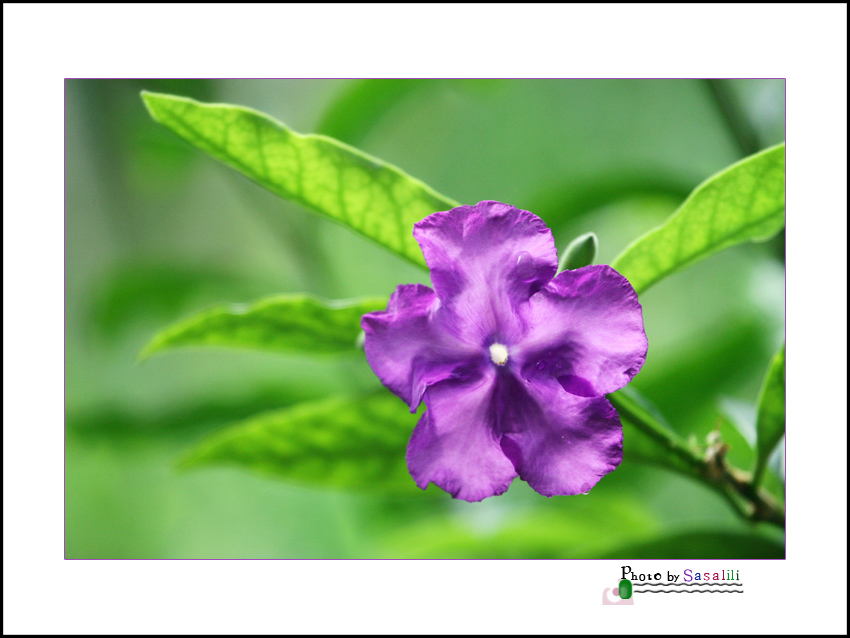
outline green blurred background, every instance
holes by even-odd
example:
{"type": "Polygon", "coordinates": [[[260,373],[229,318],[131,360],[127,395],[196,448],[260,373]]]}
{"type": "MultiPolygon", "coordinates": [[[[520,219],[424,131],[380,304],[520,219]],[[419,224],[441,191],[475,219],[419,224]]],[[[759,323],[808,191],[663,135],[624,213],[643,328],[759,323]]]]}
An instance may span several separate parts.
{"type": "MultiPolygon", "coordinates": [[[[686,477],[628,460],[586,496],[543,498],[517,480],[506,495],[471,504],[454,500],[434,487],[393,496],[325,490],[279,481],[228,467],[177,472],[175,460],[207,433],[260,411],[336,394],[368,390],[378,383],[363,359],[317,359],[220,349],[178,350],[138,364],[135,356],[157,330],[213,303],[249,301],[265,294],[304,291],[333,299],[391,292],[399,283],[428,282],[426,274],[359,236],[277,198],[188,145],[149,118],[138,93],[144,89],[249,106],[274,116],[300,132],[323,132],[385,159],[463,204],[492,198],[532,211],[547,221],[561,249],[577,234],[594,230],[600,241],[599,263],[608,263],[631,241],[666,218],[698,183],[734,161],[784,139],[785,89],[783,80],[392,80],[67,80],[66,87],[66,379],[65,558],[782,558],[785,536],[775,528],[741,522],[717,493],[686,477]]],[[[666,279],[642,295],[650,354],[633,385],[655,403],[675,429],[700,441],[719,423],[733,464],[750,470],[753,456],[747,441],[754,426],[756,397],[767,364],[784,339],[784,237],[783,233],[767,243],[739,245],[666,279]]],[[[783,458],[774,455],[770,486],[782,496],[783,458]]]]}

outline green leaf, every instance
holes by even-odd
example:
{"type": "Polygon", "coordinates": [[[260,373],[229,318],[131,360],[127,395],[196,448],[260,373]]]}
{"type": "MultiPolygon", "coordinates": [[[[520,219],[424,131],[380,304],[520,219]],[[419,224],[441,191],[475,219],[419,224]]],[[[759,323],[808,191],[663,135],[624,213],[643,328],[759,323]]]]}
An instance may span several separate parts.
{"type": "Polygon", "coordinates": [[[783,228],[785,208],[785,145],[781,144],[744,159],[710,178],[697,187],[676,212],[661,226],[651,231],[632,244],[610,265],[628,279],[637,292],[641,292],[668,275],[730,246],[747,241],[767,240],[783,228]]]}
{"type": "Polygon", "coordinates": [[[350,228],[386,247],[419,266],[425,266],[421,250],[412,235],[412,224],[435,212],[450,209],[458,205],[395,167],[331,138],[319,135],[300,135],[269,116],[247,108],[224,104],[206,104],[182,97],[143,92],[142,96],[153,118],[171,129],[186,141],[235,169],[272,192],[350,228]]]}
{"type": "Polygon", "coordinates": [[[386,308],[387,300],[381,297],[362,298],[349,301],[329,302],[304,294],[270,296],[248,305],[230,305],[213,307],[158,332],[140,354],[142,360],[157,352],[177,347],[210,345],[248,348],[277,352],[315,354],[338,354],[358,351],[357,340],[360,330],[360,319],[362,314],[386,308]]]}
{"type": "Polygon", "coordinates": [[[257,472],[313,486],[375,491],[410,492],[419,491],[406,469],[405,452],[408,440],[418,417],[410,413],[399,399],[384,389],[376,393],[356,398],[339,397],[301,404],[282,410],[263,413],[211,435],[184,457],[179,466],[183,468],[220,464],[235,464],[257,472]]]}
{"type": "Polygon", "coordinates": [[[784,434],[785,428],[785,343],[772,360],[767,371],[760,393],[758,403],[758,413],[756,422],[757,442],[757,456],[753,479],[754,485],[758,485],[770,456],[773,450],[784,434]]]}

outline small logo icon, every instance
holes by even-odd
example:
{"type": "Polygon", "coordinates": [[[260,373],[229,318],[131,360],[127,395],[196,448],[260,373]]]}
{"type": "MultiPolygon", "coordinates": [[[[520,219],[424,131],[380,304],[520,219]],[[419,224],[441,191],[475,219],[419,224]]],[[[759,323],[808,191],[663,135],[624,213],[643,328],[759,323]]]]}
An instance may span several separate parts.
{"type": "Polygon", "coordinates": [[[633,605],[634,601],[632,597],[633,590],[631,580],[623,578],[619,583],[618,588],[604,588],[603,593],[602,605],[633,605]],[[609,599],[609,591],[615,599],[615,600],[609,599]]]}

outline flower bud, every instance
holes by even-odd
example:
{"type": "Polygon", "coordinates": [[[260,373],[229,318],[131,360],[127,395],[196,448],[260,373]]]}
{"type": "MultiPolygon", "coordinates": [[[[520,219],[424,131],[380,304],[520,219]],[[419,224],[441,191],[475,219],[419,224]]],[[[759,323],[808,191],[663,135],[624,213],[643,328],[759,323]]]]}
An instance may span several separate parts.
{"type": "Polygon", "coordinates": [[[594,232],[589,232],[574,239],[563,252],[558,269],[559,272],[565,270],[572,270],[592,264],[596,256],[598,245],[598,240],[594,232]]]}

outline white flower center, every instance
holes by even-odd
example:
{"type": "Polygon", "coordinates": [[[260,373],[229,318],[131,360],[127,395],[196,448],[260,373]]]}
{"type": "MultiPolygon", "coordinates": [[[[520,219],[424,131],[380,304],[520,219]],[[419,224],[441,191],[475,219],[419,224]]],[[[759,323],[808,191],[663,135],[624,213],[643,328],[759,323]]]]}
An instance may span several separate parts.
{"type": "Polygon", "coordinates": [[[497,343],[493,343],[489,348],[491,359],[497,365],[502,366],[508,361],[508,350],[504,345],[497,343]]]}

